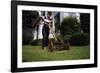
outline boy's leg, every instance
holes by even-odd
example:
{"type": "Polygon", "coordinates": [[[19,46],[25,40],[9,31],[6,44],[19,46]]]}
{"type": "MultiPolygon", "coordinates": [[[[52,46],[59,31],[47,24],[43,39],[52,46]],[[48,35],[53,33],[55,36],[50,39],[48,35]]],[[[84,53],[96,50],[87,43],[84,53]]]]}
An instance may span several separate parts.
{"type": "Polygon", "coordinates": [[[47,44],[47,35],[45,27],[43,27],[42,33],[43,37],[42,42],[42,48],[43,50],[45,46],[46,48],[47,44]]]}
{"type": "Polygon", "coordinates": [[[49,27],[47,27],[46,30],[46,38],[45,43],[46,41],[46,48],[48,46],[49,40],[49,27]]]}
{"type": "Polygon", "coordinates": [[[43,36],[42,45],[42,50],[44,47],[48,47],[48,43],[49,39],[48,40],[49,36],[49,27],[43,27],[42,32],[43,36]]]}

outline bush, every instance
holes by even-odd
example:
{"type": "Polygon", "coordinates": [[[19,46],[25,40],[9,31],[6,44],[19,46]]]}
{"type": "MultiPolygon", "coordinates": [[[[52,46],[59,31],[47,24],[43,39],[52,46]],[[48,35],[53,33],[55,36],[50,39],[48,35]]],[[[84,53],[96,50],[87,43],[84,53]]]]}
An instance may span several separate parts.
{"type": "Polygon", "coordinates": [[[89,43],[89,35],[86,33],[76,33],[72,35],[66,35],[64,36],[64,40],[65,42],[69,41],[71,45],[75,46],[79,46],[88,45],[89,43]]]}
{"type": "Polygon", "coordinates": [[[89,35],[86,33],[76,33],[72,35],[69,39],[70,44],[75,46],[79,46],[88,45],[89,43],[89,35]]]}
{"type": "Polygon", "coordinates": [[[34,45],[38,45],[38,40],[33,40],[30,44],[36,46],[34,45]]]}
{"type": "Polygon", "coordinates": [[[22,40],[23,45],[30,44],[32,41],[33,36],[32,38],[33,34],[32,35],[33,28],[33,22],[35,22],[39,15],[40,14],[36,11],[23,10],[22,13],[22,22],[23,30],[22,28],[23,33],[22,31],[23,35],[22,38],[23,42],[22,40]]]}
{"type": "Polygon", "coordinates": [[[71,36],[72,35],[65,35],[64,38],[65,41],[69,41],[71,36]]]}
{"type": "Polygon", "coordinates": [[[90,33],[90,13],[80,13],[80,17],[81,29],[84,31],[82,32],[89,33],[90,33]]]}
{"type": "Polygon", "coordinates": [[[30,43],[32,39],[32,35],[30,34],[23,34],[23,45],[30,44],[30,43]]]}
{"type": "Polygon", "coordinates": [[[23,10],[22,13],[22,18],[23,22],[22,20],[23,26],[23,28],[27,28],[25,27],[29,28],[33,28],[33,27],[32,23],[35,22],[36,19],[39,15],[40,14],[36,11],[28,11],[30,10],[26,11],[28,10],[23,10]]]}
{"type": "Polygon", "coordinates": [[[57,40],[59,41],[63,39],[62,35],[56,35],[57,40]]]}
{"type": "Polygon", "coordinates": [[[61,24],[61,29],[60,27],[61,33],[64,37],[66,34],[72,34],[76,32],[79,32],[80,30],[80,24],[77,19],[76,17],[68,17],[64,18],[61,24]]]}

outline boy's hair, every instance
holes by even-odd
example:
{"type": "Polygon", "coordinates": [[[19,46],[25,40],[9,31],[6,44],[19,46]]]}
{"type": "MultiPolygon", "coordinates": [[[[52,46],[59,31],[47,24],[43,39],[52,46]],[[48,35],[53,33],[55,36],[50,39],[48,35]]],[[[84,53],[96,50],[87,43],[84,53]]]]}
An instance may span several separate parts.
{"type": "Polygon", "coordinates": [[[47,14],[52,15],[52,12],[50,11],[49,10],[47,14]]]}

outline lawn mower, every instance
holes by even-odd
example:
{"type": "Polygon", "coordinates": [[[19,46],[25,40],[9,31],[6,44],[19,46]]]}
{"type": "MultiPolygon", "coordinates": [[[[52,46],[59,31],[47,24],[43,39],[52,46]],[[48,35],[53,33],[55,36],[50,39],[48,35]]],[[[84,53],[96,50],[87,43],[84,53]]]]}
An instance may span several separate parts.
{"type": "Polygon", "coordinates": [[[48,48],[49,53],[50,52],[63,50],[70,50],[70,44],[67,40],[66,43],[64,40],[60,39],[58,40],[56,36],[55,36],[53,32],[52,34],[54,38],[55,39],[49,39],[48,48]]]}

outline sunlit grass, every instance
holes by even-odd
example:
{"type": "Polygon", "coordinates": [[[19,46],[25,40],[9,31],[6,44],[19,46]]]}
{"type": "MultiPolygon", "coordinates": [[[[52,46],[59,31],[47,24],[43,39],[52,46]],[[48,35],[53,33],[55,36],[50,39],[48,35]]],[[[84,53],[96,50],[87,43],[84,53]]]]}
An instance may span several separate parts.
{"type": "Polygon", "coordinates": [[[23,62],[27,62],[38,61],[53,61],[58,60],[56,61],[61,60],[72,60],[85,59],[89,59],[90,57],[90,47],[88,46],[72,46],[71,45],[70,50],[65,50],[59,51],[49,52],[41,49],[41,46],[34,46],[28,45],[24,45],[22,49],[22,56],[23,62]]]}

